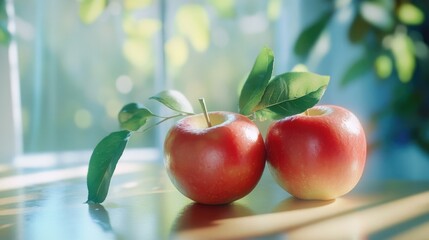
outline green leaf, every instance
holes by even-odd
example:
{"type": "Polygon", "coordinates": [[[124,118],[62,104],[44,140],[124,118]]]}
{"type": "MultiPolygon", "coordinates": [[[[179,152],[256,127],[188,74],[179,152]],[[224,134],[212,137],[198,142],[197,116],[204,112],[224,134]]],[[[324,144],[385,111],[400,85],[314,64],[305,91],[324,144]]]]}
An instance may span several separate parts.
{"type": "Polygon", "coordinates": [[[401,82],[406,83],[410,81],[414,73],[416,65],[416,60],[414,54],[414,44],[411,38],[404,33],[396,33],[393,37],[391,44],[391,48],[396,69],[397,69],[398,76],[401,82]]]}
{"type": "Polygon", "coordinates": [[[144,39],[149,39],[151,38],[160,31],[162,25],[160,20],[147,18],[140,19],[136,19],[135,15],[130,14],[123,16],[122,23],[122,27],[128,38],[134,38],[141,41],[144,39]]]}
{"type": "Polygon", "coordinates": [[[153,2],[152,0],[123,0],[123,5],[125,9],[125,10],[129,11],[136,10],[141,10],[145,8],[150,6],[153,2]]]}
{"type": "Polygon", "coordinates": [[[372,59],[368,59],[369,55],[365,54],[363,54],[363,55],[353,62],[348,68],[345,72],[341,79],[340,84],[341,86],[345,86],[355,80],[360,76],[361,76],[365,73],[370,69],[371,69],[372,59]]]}
{"type": "Polygon", "coordinates": [[[123,55],[124,55],[128,62],[135,66],[136,68],[148,71],[153,69],[153,52],[151,43],[149,38],[145,38],[127,37],[124,41],[122,48],[123,55]]]}
{"type": "Polygon", "coordinates": [[[166,106],[166,107],[171,109],[175,111],[187,114],[191,114],[194,112],[191,104],[187,98],[180,92],[175,90],[165,90],[149,98],[159,102],[166,106]]]}
{"type": "Polygon", "coordinates": [[[141,127],[147,122],[148,118],[153,117],[154,115],[150,110],[143,106],[139,104],[135,103],[129,103],[122,108],[118,115],[118,120],[122,129],[125,129],[131,131],[136,131],[141,127]]]}
{"type": "Polygon", "coordinates": [[[107,5],[107,0],[80,0],[80,4],[79,13],[81,20],[85,23],[89,24],[95,21],[103,12],[107,5]]]}
{"type": "Polygon", "coordinates": [[[361,42],[369,31],[370,29],[369,23],[364,20],[363,19],[360,13],[357,13],[354,18],[352,23],[348,31],[348,36],[349,40],[353,43],[361,42]]]}
{"type": "Polygon", "coordinates": [[[0,43],[3,44],[8,44],[10,40],[11,37],[9,32],[6,26],[4,25],[0,22],[0,43]]]}
{"type": "Polygon", "coordinates": [[[424,21],[425,16],[423,11],[416,6],[410,3],[402,3],[397,10],[397,15],[399,20],[404,23],[410,25],[418,25],[423,23],[424,21]]]}
{"type": "Polygon", "coordinates": [[[282,0],[269,0],[267,4],[267,16],[269,20],[273,21],[277,20],[280,16],[282,9],[282,0]]]}
{"type": "Polygon", "coordinates": [[[312,24],[302,31],[298,37],[297,41],[295,43],[294,48],[294,52],[298,55],[305,57],[307,57],[313,47],[321,35],[323,31],[326,27],[328,23],[332,16],[332,11],[328,11],[312,24]]]}
{"type": "Polygon", "coordinates": [[[360,6],[360,13],[365,20],[369,23],[378,28],[385,31],[391,30],[394,26],[394,19],[391,12],[390,6],[382,1],[364,1],[360,6]]]}
{"type": "Polygon", "coordinates": [[[100,203],[104,201],[108,193],[110,182],[118,161],[122,155],[131,133],[126,130],[114,132],[104,138],[98,143],[93,152],[90,159],[87,176],[88,199],[86,203],[100,203]]]}
{"type": "Polygon", "coordinates": [[[393,66],[392,67],[392,62],[391,58],[387,55],[385,54],[381,54],[375,59],[374,64],[375,71],[378,77],[382,79],[385,79],[391,75],[393,66]]]}
{"type": "Polygon", "coordinates": [[[186,37],[194,48],[196,50],[199,52],[204,52],[208,48],[210,41],[210,18],[205,8],[200,5],[196,4],[186,4],[179,7],[176,13],[175,21],[177,29],[179,33],[186,37]]]}
{"type": "Polygon", "coordinates": [[[235,8],[235,1],[233,0],[224,0],[220,1],[216,0],[208,0],[209,4],[215,9],[217,14],[223,18],[231,18],[235,16],[236,15],[235,8]]]}
{"type": "Polygon", "coordinates": [[[267,109],[275,114],[275,118],[285,117],[301,113],[317,104],[323,95],[326,89],[330,79],[329,76],[324,76],[308,72],[287,72],[274,78],[274,79],[270,81],[263,96],[261,101],[257,107],[258,112],[259,110],[267,109]]]}
{"type": "Polygon", "coordinates": [[[272,74],[274,57],[271,49],[267,48],[263,48],[257,57],[252,69],[241,91],[239,99],[239,112],[244,115],[247,115],[253,112],[253,108],[256,107],[262,98],[266,87],[267,86],[272,74]]]}

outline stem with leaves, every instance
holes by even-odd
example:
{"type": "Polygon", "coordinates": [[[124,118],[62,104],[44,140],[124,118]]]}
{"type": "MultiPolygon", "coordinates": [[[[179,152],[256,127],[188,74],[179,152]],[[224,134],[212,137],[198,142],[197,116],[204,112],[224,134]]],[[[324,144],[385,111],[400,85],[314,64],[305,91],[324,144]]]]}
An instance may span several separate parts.
{"type": "MultiPolygon", "coordinates": [[[[274,56],[272,50],[264,47],[257,57],[252,69],[240,93],[238,106],[240,114],[261,120],[275,120],[301,113],[317,104],[323,95],[329,82],[329,76],[323,76],[308,72],[288,72],[272,77],[274,56]]],[[[162,119],[140,131],[144,133],[170,119],[187,116],[195,114],[189,100],[181,93],[174,90],[165,90],[150,98],[162,104],[176,113],[166,117],[156,115],[139,103],[131,103],[124,106],[118,114],[118,120],[123,130],[112,133],[101,140],[95,148],[91,156],[87,176],[88,198],[87,203],[100,203],[104,201],[108,193],[109,185],[117,163],[120,158],[131,135],[144,127],[149,119],[157,118],[162,119]]],[[[209,128],[212,124],[203,99],[199,99],[209,128]]]]}
{"type": "Polygon", "coordinates": [[[118,115],[118,120],[123,130],[111,133],[100,141],[95,148],[91,156],[87,176],[88,199],[86,203],[100,203],[104,201],[107,195],[109,189],[110,181],[112,177],[118,161],[122,155],[128,141],[132,134],[139,131],[144,133],[166,121],[176,118],[195,114],[194,113],[192,106],[183,94],[174,90],[166,90],[150,98],[159,102],[176,113],[166,117],[157,115],[141,104],[135,103],[130,103],[124,106],[120,111],[118,115]],[[161,120],[142,129],[150,118],[157,118],[161,120]]]}

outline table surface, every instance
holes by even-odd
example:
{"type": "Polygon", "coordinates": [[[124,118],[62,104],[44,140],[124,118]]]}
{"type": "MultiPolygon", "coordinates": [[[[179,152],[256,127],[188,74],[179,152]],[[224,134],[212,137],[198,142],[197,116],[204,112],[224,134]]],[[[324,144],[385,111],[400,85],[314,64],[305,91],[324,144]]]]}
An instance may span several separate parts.
{"type": "MultiPolygon", "coordinates": [[[[84,161],[65,161],[62,155],[42,155],[31,162],[32,158],[26,159],[28,166],[0,165],[0,239],[206,239],[410,239],[429,239],[429,182],[403,181],[398,180],[367,182],[362,180],[354,190],[345,196],[332,201],[304,201],[295,199],[275,184],[269,172],[265,171],[261,180],[254,190],[246,197],[229,205],[217,206],[207,206],[194,203],[179,193],[171,184],[161,163],[154,161],[120,161],[112,181],[108,197],[102,205],[89,205],[84,203],[87,197],[86,182],[87,166],[84,161]]],[[[87,155],[77,155],[69,158],[86,158],[87,155]]]]}

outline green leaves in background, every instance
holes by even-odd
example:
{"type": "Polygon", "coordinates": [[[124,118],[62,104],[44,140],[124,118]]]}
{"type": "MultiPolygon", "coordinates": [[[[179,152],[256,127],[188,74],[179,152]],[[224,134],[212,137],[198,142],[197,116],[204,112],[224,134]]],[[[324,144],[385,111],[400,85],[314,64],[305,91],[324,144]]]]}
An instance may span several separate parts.
{"type": "Polygon", "coordinates": [[[332,11],[327,11],[325,14],[321,15],[321,17],[312,24],[306,28],[299,34],[298,38],[295,43],[294,47],[294,51],[297,55],[305,57],[307,57],[315,44],[317,42],[323,31],[327,25],[332,16],[332,11]]]}
{"type": "Polygon", "coordinates": [[[149,118],[154,116],[154,115],[150,110],[143,106],[137,103],[129,103],[122,108],[118,115],[118,120],[122,129],[125,129],[129,131],[136,131],[144,125],[145,125],[148,119],[149,118]]]}
{"type": "Polygon", "coordinates": [[[216,11],[218,15],[224,18],[231,18],[235,16],[236,12],[235,8],[235,4],[236,4],[234,0],[221,0],[223,1],[215,0],[209,0],[208,2],[216,11]]]}
{"type": "Polygon", "coordinates": [[[186,114],[193,114],[193,108],[191,104],[187,98],[180,92],[175,90],[167,90],[159,93],[158,94],[151,97],[149,98],[159,102],[168,108],[177,112],[183,113],[186,114]]]}
{"type": "Polygon", "coordinates": [[[135,10],[137,9],[146,7],[150,5],[153,1],[154,0],[123,0],[123,5],[126,10],[135,10]]]}
{"type": "Polygon", "coordinates": [[[264,93],[266,87],[271,77],[273,66],[274,58],[272,50],[267,48],[263,48],[257,57],[252,69],[241,91],[239,99],[239,112],[244,115],[248,115],[252,113],[253,109],[258,105],[261,100],[264,93]]]}
{"type": "Polygon", "coordinates": [[[194,48],[195,49],[200,52],[204,52],[209,46],[210,40],[210,19],[206,10],[201,6],[197,4],[189,4],[181,6],[177,11],[176,16],[176,26],[180,34],[186,37],[194,48]]]}
{"type": "Polygon", "coordinates": [[[393,68],[393,66],[391,58],[386,54],[381,54],[375,59],[374,63],[374,67],[376,75],[381,79],[385,79],[389,77],[391,75],[393,68]]]}
{"type": "Polygon", "coordinates": [[[274,58],[272,50],[264,47],[257,58],[251,72],[242,89],[239,100],[239,105],[240,113],[248,116],[253,114],[261,120],[274,119],[282,118],[300,113],[312,107],[319,102],[325,91],[329,82],[330,77],[304,71],[287,72],[277,76],[270,80],[272,71],[274,58]]]}
{"type": "Polygon", "coordinates": [[[282,7],[283,1],[281,0],[269,0],[267,4],[267,16],[270,21],[274,21],[278,19],[280,16],[282,11],[282,7]]]}
{"type": "Polygon", "coordinates": [[[348,36],[349,40],[353,43],[355,43],[359,42],[363,40],[370,29],[370,26],[368,22],[367,22],[362,18],[361,14],[357,13],[354,18],[349,29],[348,30],[348,36]]]}
{"type": "Polygon", "coordinates": [[[95,21],[103,12],[107,5],[108,1],[109,0],[80,0],[79,13],[79,15],[81,19],[84,23],[89,24],[95,21]]]}
{"type": "Polygon", "coordinates": [[[412,3],[407,1],[369,0],[365,0],[356,4],[358,10],[352,22],[348,31],[350,42],[361,42],[371,47],[367,49],[367,53],[353,62],[347,70],[342,79],[340,84],[345,85],[356,79],[359,76],[373,68],[375,74],[381,79],[385,79],[391,76],[395,72],[398,79],[403,83],[407,83],[412,80],[418,63],[419,57],[426,58],[417,51],[418,46],[422,46],[422,48],[427,48],[420,39],[420,33],[417,33],[406,25],[422,25],[425,21],[425,11],[412,3]]]}
{"type": "Polygon", "coordinates": [[[107,195],[111,179],[117,164],[117,163],[123,152],[131,134],[128,130],[124,130],[122,131],[114,132],[109,135],[100,141],[95,148],[90,159],[87,176],[88,199],[86,203],[100,203],[104,201],[107,195]]]}
{"type": "Polygon", "coordinates": [[[308,72],[287,72],[272,79],[269,83],[262,98],[261,102],[258,104],[256,114],[261,110],[264,110],[264,115],[265,117],[268,111],[274,113],[272,118],[281,118],[301,113],[317,104],[323,95],[326,89],[330,79],[329,76],[324,76],[308,72]]]}
{"type": "Polygon", "coordinates": [[[410,25],[418,25],[423,23],[424,21],[425,16],[423,11],[416,6],[411,3],[404,2],[398,7],[397,12],[397,16],[400,21],[405,24],[410,25]]]}
{"type": "Polygon", "coordinates": [[[340,83],[343,87],[344,86],[350,83],[355,80],[356,80],[370,69],[372,65],[372,58],[368,55],[365,53],[349,65],[341,79],[340,83]]]}
{"type": "Polygon", "coordinates": [[[10,37],[11,37],[6,25],[6,23],[4,23],[1,19],[0,21],[0,42],[1,44],[5,44],[9,43],[10,39],[10,37]]]}

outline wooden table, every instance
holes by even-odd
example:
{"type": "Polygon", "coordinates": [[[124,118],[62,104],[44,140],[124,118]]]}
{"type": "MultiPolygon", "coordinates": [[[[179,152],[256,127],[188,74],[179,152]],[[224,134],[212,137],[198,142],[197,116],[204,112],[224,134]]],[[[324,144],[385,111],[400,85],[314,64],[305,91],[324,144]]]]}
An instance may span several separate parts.
{"type": "Polygon", "coordinates": [[[160,161],[120,160],[108,197],[102,205],[86,205],[86,176],[88,153],[67,155],[56,154],[27,157],[16,166],[12,164],[0,164],[0,239],[170,239],[350,239],[429,239],[429,182],[393,181],[366,182],[364,178],[353,191],[345,196],[333,201],[303,201],[295,199],[275,184],[268,171],[265,172],[260,182],[251,194],[233,204],[221,206],[207,206],[194,203],[179,193],[171,184],[160,161]]]}

